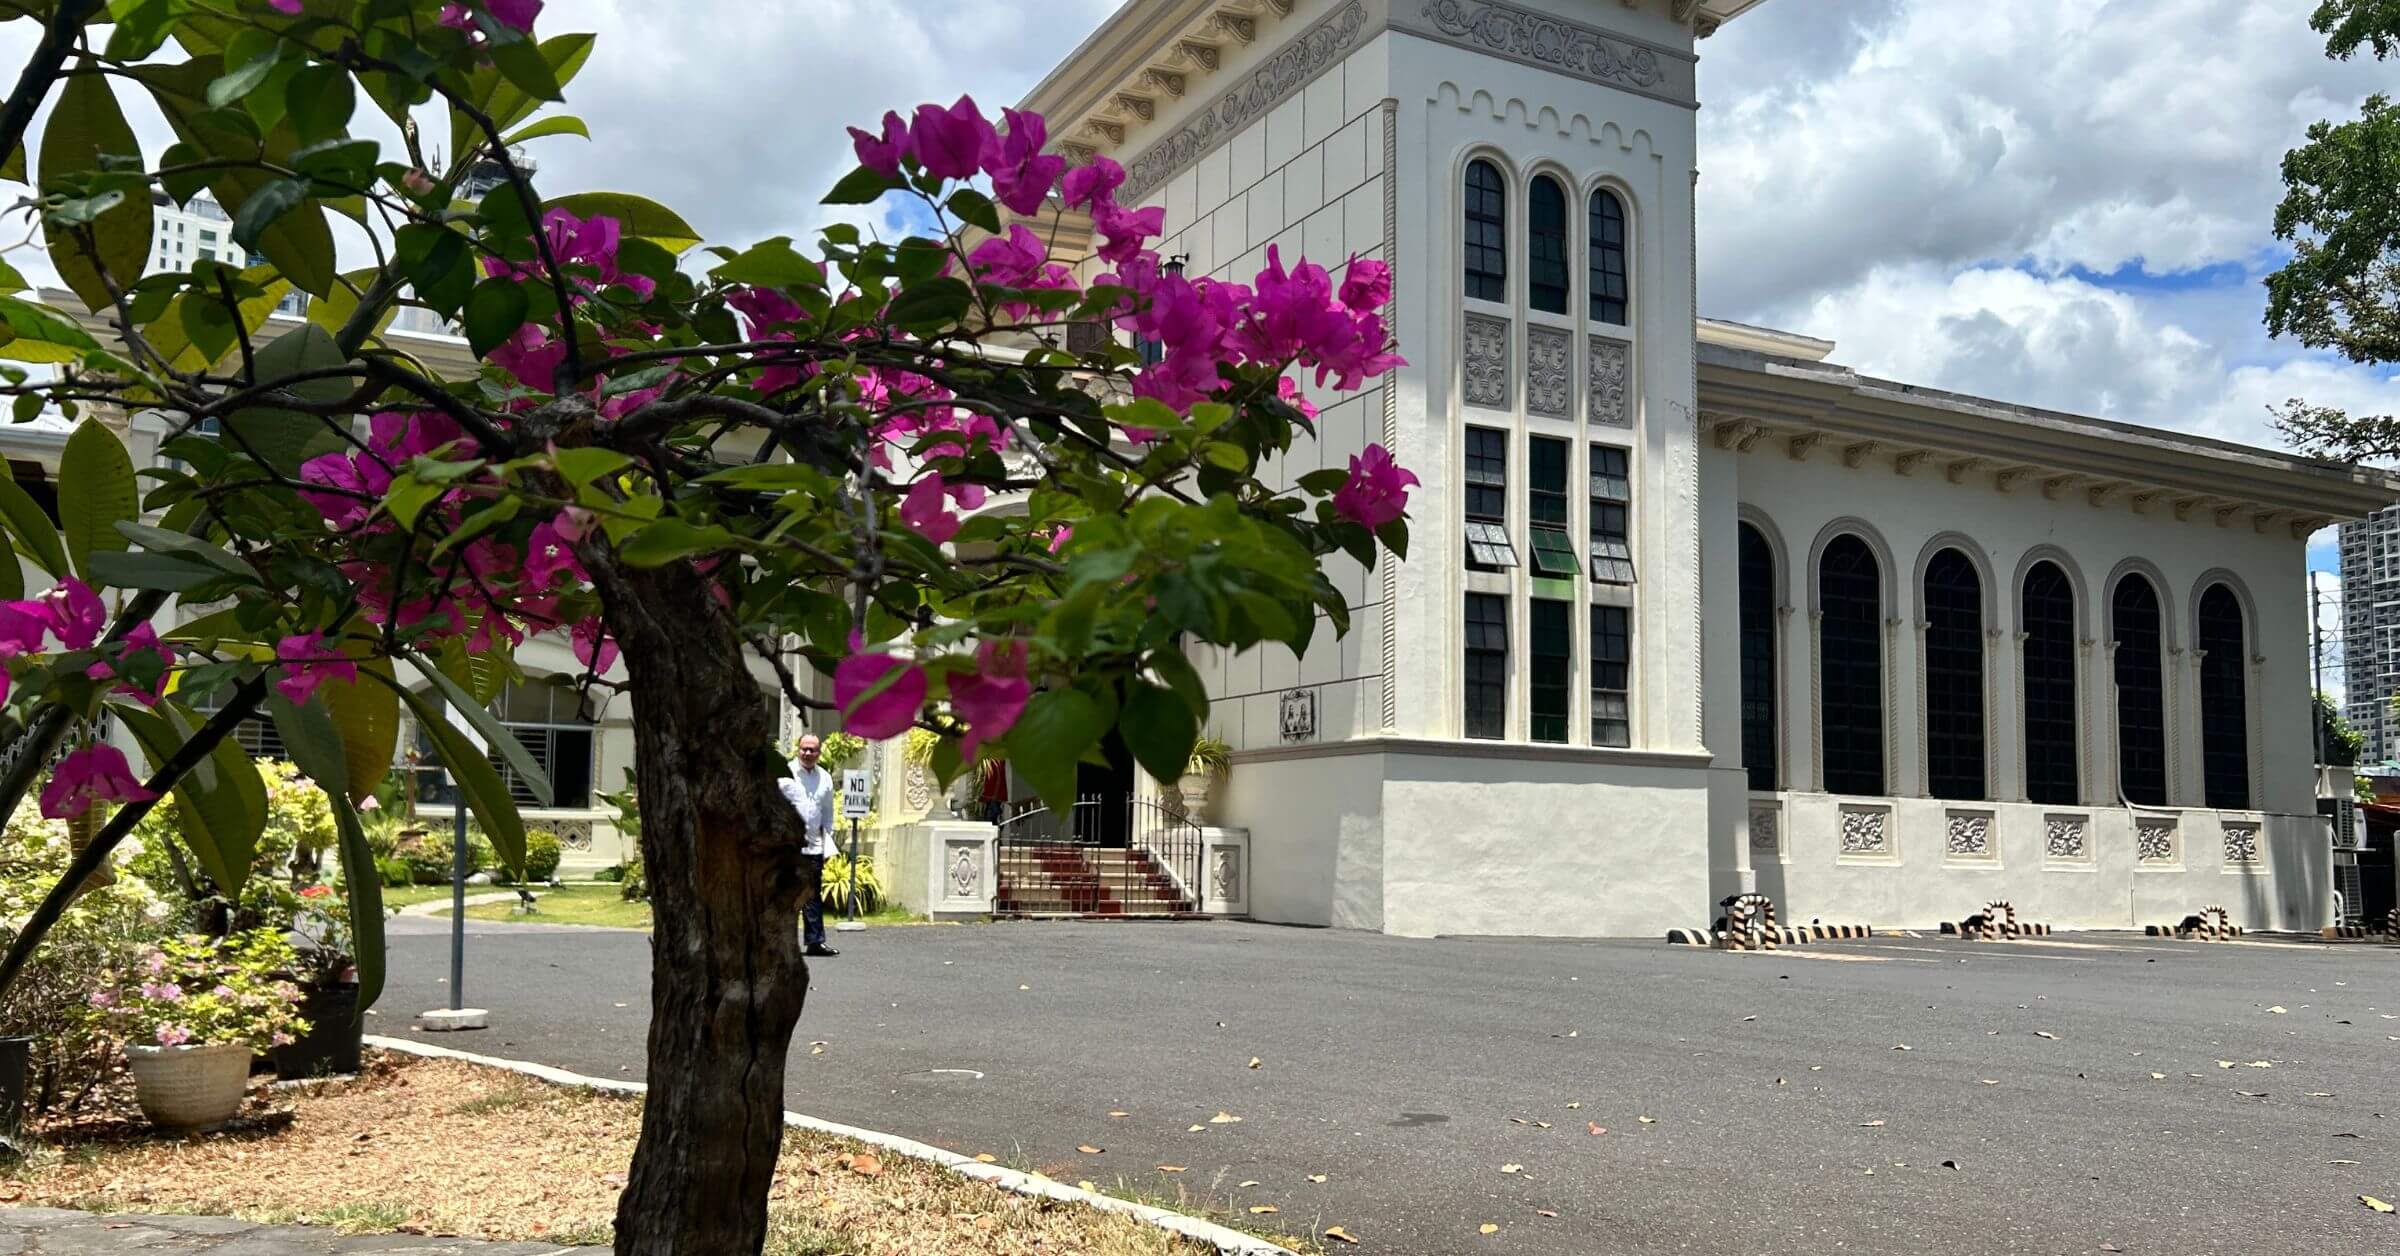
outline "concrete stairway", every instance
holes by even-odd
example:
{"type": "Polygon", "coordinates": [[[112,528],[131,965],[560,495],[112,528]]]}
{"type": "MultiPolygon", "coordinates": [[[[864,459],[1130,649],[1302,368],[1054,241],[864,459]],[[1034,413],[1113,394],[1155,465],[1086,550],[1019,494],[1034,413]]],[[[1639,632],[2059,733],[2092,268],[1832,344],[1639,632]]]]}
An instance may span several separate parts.
{"type": "Polygon", "coordinates": [[[996,916],[1075,916],[1166,919],[1198,917],[1197,904],[1183,894],[1147,852],[1114,848],[1099,848],[1064,842],[1037,842],[1005,845],[999,856],[996,916]]]}

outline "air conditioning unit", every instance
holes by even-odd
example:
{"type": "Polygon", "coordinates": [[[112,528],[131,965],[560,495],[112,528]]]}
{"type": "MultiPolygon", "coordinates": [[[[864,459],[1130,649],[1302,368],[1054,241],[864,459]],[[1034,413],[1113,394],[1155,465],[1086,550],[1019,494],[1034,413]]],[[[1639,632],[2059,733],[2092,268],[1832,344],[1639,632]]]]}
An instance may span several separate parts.
{"type": "Polygon", "coordinates": [[[2357,805],[2355,799],[2342,798],[2333,800],[2333,850],[2362,851],[2366,849],[2366,835],[2360,823],[2357,805]]]}

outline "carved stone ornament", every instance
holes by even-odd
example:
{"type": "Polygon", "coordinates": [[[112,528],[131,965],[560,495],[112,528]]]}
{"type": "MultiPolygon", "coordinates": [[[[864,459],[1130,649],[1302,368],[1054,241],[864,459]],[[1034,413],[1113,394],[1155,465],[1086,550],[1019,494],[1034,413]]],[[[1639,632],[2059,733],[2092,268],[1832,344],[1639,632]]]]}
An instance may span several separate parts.
{"type": "Polygon", "coordinates": [[[930,808],[933,795],[933,779],[926,764],[908,764],[904,774],[904,798],[909,809],[913,812],[924,812],[930,808]]]}
{"type": "Polygon", "coordinates": [[[2259,830],[2256,825],[2244,824],[2226,824],[2223,829],[2224,859],[2227,864],[2240,865],[2255,865],[2260,861],[2259,842],[2259,830]]]}
{"type": "Polygon", "coordinates": [[[1749,818],[1750,844],[1754,852],[1780,855],[1781,845],[1778,813],[1771,809],[1751,811],[1749,818]]]}
{"type": "Polygon", "coordinates": [[[2048,817],[2045,822],[2045,849],[2047,858],[2064,861],[2082,861],[2088,858],[2088,823],[2083,817],[2048,817]]]}
{"type": "Polygon", "coordinates": [[[1423,0],[1421,15],[1437,32],[1459,43],[1510,56],[1597,82],[1652,88],[1666,80],[1657,55],[1649,50],[1620,41],[1599,30],[1507,4],[1474,3],[1469,0],[1423,0]]]}
{"type": "Polygon", "coordinates": [[[980,895],[982,884],[981,848],[979,844],[959,843],[952,845],[947,872],[948,890],[952,898],[971,898],[980,895]]]}
{"type": "Polygon", "coordinates": [[[1552,328],[1532,327],[1528,335],[1526,370],[1528,412],[1562,419],[1572,417],[1572,339],[1569,333],[1552,328]]]}
{"type": "Polygon", "coordinates": [[[1630,347],[1623,342],[1603,337],[1590,337],[1587,369],[1591,424],[1628,429],[1632,424],[1630,397],[1630,347]]]}
{"type": "Polygon", "coordinates": [[[1234,846],[1220,846],[1213,849],[1210,866],[1209,892],[1212,899],[1222,902],[1239,902],[1242,898],[1241,850],[1234,846]]]}
{"type": "Polygon", "coordinates": [[[1840,815],[1840,853],[1852,855],[1886,855],[1890,853],[1888,813],[1880,809],[1843,808],[1840,815]]]}
{"type": "Polygon", "coordinates": [[[1295,743],[1315,740],[1317,736],[1318,716],[1317,691],[1312,688],[1296,688],[1282,693],[1279,702],[1279,724],[1281,740],[1286,743],[1295,743]]]}
{"type": "Polygon", "coordinates": [[[1462,350],[1464,399],[1470,404],[1506,410],[1510,403],[1510,380],[1513,364],[1510,352],[1510,325],[1507,319],[1469,313],[1465,318],[1462,350]]]}
{"type": "Polygon", "coordinates": [[[1990,830],[1992,819],[1989,815],[1970,813],[1953,813],[1946,817],[1946,852],[1950,857],[1966,859],[1989,859],[1992,855],[1990,830]]]}
{"type": "MultiPolygon", "coordinates": [[[[1370,15],[1361,0],[1352,0],[1274,52],[1259,68],[1193,116],[1191,120],[1126,164],[1127,178],[1117,197],[1122,204],[1138,204],[1180,170],[1222,144],[1242,127],[1261,117],[1355,47],[1370,15]]],[[[1238,19],[1242,28],[1222,27],[1222,31],[1248,43],[1244,30],[1256,33],[1248,19],[1238,19]]],[[[1206,67],[1214,69],[1212,53],[1206,67]]]]}
{"type": "Polygon", "coordinates": [[[2135,836],[2136,855],[2138,862],[2156,864],[2177,862],[2176,829],[2174,823],[2162,821],[2144,821],[2137,824],[2135,836]]]}

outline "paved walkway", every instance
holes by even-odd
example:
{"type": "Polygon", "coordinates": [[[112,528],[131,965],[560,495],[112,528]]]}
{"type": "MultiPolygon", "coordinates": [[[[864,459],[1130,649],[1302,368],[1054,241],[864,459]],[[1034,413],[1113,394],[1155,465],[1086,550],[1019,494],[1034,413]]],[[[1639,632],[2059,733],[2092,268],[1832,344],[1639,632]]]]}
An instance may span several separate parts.
{"type": "Polygon", "coordinates": [[[523,1242],[494,1243],[452,1238],[404,1235],[342,1236],[329,1229],[291,1226],[263,1226],[229,1218],[198,1216],[125,1215],[103,1216],[80,1212],[31,1208],[0,1208],[0,1256],[116,1256],[120,1253],[222,1253],[226,1256],[533,1256],[602,1256],[609,1249],[523,1242]]]}
{"type": "MultiPolygon", "coordinates": [[[[1218,922],[1177,925],[1071,923],[877,929],[840,938],[841,958],[814,964],[785,1099],[790,1109],[1039,1169],[1055,1178],[1187,1195],[1311,1235],[1338,1223],[1376,1252],[1505,1256],[1840,1250],[1846,1253],[2183,1251],[2275,1256],[2396,1250],[2400,1229],[2357,1197],[2400,1198],[2400,947],[2152,942],[2118,935],[1991,944],[1902,937],[1738,956],[1640,941],[1418,940],[1218,922]]],[[[639,934],[522,926],[470,935],[466,996],[492,1011],[492,1029],[424,1040],[616,1079],[642,1077],[651,940],[639,934]]],[[[394,935],[392,981],[375,1032],[405,1034],[413,1012],[443,1002],[447,939],[394,935]]]]}

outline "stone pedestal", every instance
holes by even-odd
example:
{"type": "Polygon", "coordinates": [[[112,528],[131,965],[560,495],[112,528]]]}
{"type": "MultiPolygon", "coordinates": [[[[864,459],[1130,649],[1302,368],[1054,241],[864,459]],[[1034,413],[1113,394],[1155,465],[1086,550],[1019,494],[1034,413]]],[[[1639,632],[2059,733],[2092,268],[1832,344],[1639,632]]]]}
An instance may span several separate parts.
{"type": "Polygon", "coordinates": [[[997,833],[994,825],[976,821],[927,819],[889,830],[889,847],[884,869],[892,896],[909,911],[938,919],[976,918],[990,914],[997,895],[997,833]]]}
{"type": "Polygon", "coordinates": [[[1250,846],[1249,831],[1245,828],[1203,827],[1202,831],[1204,842],[1202,870],[1201,911],[1216,916],[1245,916],[1249,914],[1250,846]]]}

